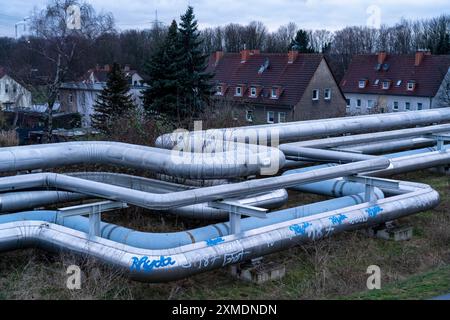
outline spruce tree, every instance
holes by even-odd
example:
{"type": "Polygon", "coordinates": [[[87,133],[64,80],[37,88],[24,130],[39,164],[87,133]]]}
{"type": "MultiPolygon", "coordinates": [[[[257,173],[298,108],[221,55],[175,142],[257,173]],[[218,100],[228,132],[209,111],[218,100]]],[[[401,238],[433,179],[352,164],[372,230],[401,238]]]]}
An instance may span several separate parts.
{"type": "Polygon", "coordinates": [[[93,128],[94,128],[106,134],[108,134],[115,122],[123,117],[128,116],[136,108],[129,93],[130,87],[128,82],[119,64],[114,63],[108,77],[106,86],[98,97],[94,106],[94,112],[91,118],[93,128]]]}
{"type": "Polygon", "coordinates": [[[178,27],[176,21],[173,20],[165,40],[162,43],[153,55],[148,63],[146,63],[145,70],[150,79],[148,88],[143,93],[143,101],[147,116],[154,117],[172,122],[176,121],[178,117],[177,106],[178,108],[178,73],[179,69],[178,50],[178,27]]]}
{"type": "Polygon", "coordinates": [[[299,51],[301,53],[312,53],[315,51],[310,47],[309,40],[309,36],[307,32],[307,31],[301,29],[299,30],[298,30],[294,39],[292,39],[291,44],[291,49],[299,51]]]}
{"type": "Polygon", "coordinates": [[[192,121],[192,118],[198,117],[204,110],[209,100],[212,90],[212,85],[211,80],[214,76],[206,71],[208,60],[208,55],[203,54],[202,47],[203,40],[201,39],[193,9],[190,5],[185,14],[181,16],[181,21],[179,27],[179,34],[178,38],[179,42],[179,53],[178,57],[180,69],[178,73],[179,89],[179,98],[178,117],[180,122],[184,120],[185,125],[192,121]]]}

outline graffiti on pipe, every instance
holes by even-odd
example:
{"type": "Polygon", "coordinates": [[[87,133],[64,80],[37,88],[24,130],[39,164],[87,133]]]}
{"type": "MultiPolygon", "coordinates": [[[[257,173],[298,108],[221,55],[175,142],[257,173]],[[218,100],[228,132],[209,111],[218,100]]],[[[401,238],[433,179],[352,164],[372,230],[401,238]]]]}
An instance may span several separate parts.
{"type": "Polygon", "coordinates": [[[224,254],[223,266],[229,265],[230,264],[234,264],[238,262],[243,260],[244,256],[249,253],[251,253],[249,251],[239,250],[228,254],[224,254]]]}
{"type": "Polygon", "coordinates": [[[308,222],[303,222],[305,223],[292,225],[288,228],[292,231],[297,235],[305,235],[306,232],[308,227],[310,227],[312,224],[308,222]]]}
{"type": "Polygon", "coordinates": [[[156,269],[162,268],[168,266],[173,265],[177,262],[170,257],[160,256],[160,259],[150,260],[148,256],[144,256],[139,259],[138,257],[132,257],[132,263],[130,267],[131,272],[132,271],[141,271],[150,272],[156,269]]]}
{"type": "Polygon", "coordinates": [[[377,205],[366,209],[366,211],[369,217],[374,218],[381,212],[384,210],[381,207],[377,205]]]}
{"type": "Polygon", "coordinates": [[[347,216],[343,214],[338,214],[340,215],[334,215],[336,216],[329,217],[329,219],[333,225],[341,225],[344,220],[347,219],[347,216]]]}
{"type": "Polygon", "coordinates": [[[219,237],[215,238],[206,240],[206,244],[209,246],[214,246],[225,241],[222,237],[219,237]]]}

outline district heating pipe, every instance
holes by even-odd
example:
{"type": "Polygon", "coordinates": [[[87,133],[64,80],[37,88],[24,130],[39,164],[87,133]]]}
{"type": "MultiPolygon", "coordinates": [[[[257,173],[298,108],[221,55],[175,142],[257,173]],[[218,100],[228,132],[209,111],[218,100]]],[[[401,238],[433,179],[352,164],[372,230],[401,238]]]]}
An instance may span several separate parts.
{"type": "Polygon", "coordinates": [[[246,181],[238,183],[161,194],[150,193],[131,189],[54,173],[41,173],[4,177],[0,178],[0,192],[14,191],[33,188],[55,188],[59,190],[76,192],[91,196],[123,202],[150,209],[159,210],[165,210],[194,204],[233,198],[275,190],[300,184],[310,183],[345,176],[351,175],[370,170],[380,170],[389,167],[390,161],[382,156],[372,159],[348,164],[289,175],[246,181]]]}
{"type": "Polygon", "coordinates": [[[186,132],[167,134],[158,137],[155,143],[158,147],[170,149],[180,145],[205,144],[215,141],[220,145],[225,141],[235,141],[243,143],[247,142],[255,144],[262,144],[275,140],[275,143],[293,141],[323,135],[333,135],[349,133],[365,132],[385,130],[389,129],[411,127],[419,125],[426,125],[450,121],[450,108],[440,108],[411,112],[404,112],[380,114],[335,118],[305,121],[260,125],[234,128],[218,129],[203,131],[186,132]]]}
{"type": "Polygon", "coordinates": [[[67,250],[84,255],[88,255],[118,268],[134,279],[142,281],[161,282],[181,279],[192,275],[276,252],[309,241],[313,241],[340,232],[368,227],[433,208],[439,201],[439,194],[427,185],[405,182],[400,182],[400,186],[414,191],[383,199],[373,203],[365,203],[332,211],[282,222],[259,228],[245,231],[237,235],[230,235],[169,249],[149,250],[130,246],[99,237],[90,237],[86,233],[43,221],[17,221],[0,224],[0,250],[11,250],[26,247],[35,246],[49,250],[67,250]]]}

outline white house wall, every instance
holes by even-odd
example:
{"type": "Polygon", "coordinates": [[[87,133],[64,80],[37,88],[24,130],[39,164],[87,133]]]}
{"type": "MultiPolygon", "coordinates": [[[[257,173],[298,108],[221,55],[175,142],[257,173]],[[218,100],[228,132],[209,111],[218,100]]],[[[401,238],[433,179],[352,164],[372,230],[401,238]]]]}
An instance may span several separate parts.
{"type": "Polygon", "coordinates": [[[5,108],[3,103],[13,103],[13,107],[26,108],[31,108],[32,104],[32,96],[30,91],[25,88],[13,79],[7,75],[4,75],[0,80],[0,103],[3,110],[5,108]],[[6,86],[8,86],[8,92],[6,92],[6,86]],[[16,86],[16,92],[12,89],[16,86]]]}
{"type": "Polygon", "coordinates": [[[361,94],[349,93],[344,93],[345,97],[350,100],[350,104],[347,108],[347,114],[352,115],[363,114],[367,114],[371,113],[371,109],[368,108],[369,100],[374,101],[377,111],[377,112],[381,112],[381,108],[384,108],[384,112],[396,112],[407,111],[405,107],[407,102],[410,102],[410,111],[418,110],[418,104],[422,102],[422,110],[430,109],[431,105],[431,99],[427,97],[398,96],[392,95],[361,94]],[[394,110],[394,102],[398,102],[398,110],[394,110]],[[359,98],[361,101],[361,107],[357,107],[357,101],[359,98]]]}
{"type": "Polygon", "coordinates": [[[432,103],[432,107],[434,108],[449,107],[450,105],[450,68],[449,68],[447,73],[435,97],[433,98],[432,103]]]}
{"type": "MultiPolygon", "coordinates": [[[[74,102],[76,105],[77,112],[81,114],[82,118],[82,127],[90,127],[91,123],[91,116],[94,112],[94,106],[98,96],[102,92],[97,90],[74,90],[74,102]]],[[[138,88],[131,88],[129,93],[131,94],[132,99],[136,106],[142,107],[142,97],[141,91],[144,89],[140,87],[138,88]]]]}

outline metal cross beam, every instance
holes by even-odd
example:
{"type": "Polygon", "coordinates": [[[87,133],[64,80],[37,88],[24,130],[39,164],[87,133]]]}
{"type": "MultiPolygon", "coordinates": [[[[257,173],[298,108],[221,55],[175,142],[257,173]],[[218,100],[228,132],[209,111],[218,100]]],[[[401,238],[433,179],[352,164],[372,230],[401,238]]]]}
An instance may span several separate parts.
{"type": "Polygon", "coordinates": [[[268,209],[251,206],[242,204],[236,201],[228,201],[227,200],[223,201],[209,202],[208,206],[213,208],[225,210],[229,212],[236,212],[237,214],[256,217],[261,218],[267,218],[266,212],[267,214],[268,209]]]}
{"type": "Polygon", "coordinates": [[[445,142],[450,142],[450,133],[439,133],[435,134],[432,134],[431,137],[432,138],[436,140],[437,144],[436,146],[438,151],[444,150],[445,142]]]}
{"type": "Polygon", "coordinates": [[[239,234],[241,231],[241,216],[243,215],[256,217],[261,218],[267,218],[266,212],[267,214],[268,209],[245,205],[235,201],[217,201],[213,202],[209,202],[208,206],[213,208],[225,210],[229,212],[230,230],[232,234],[239,234]]]}
{"type": "Polygon", "coordinates": [[[374,202],[377,200],[375,196],[375,192],[374,188],[377,187],[381,189],[385,189],[396,190],[400,189],[399,182],[394,181],[390,180],[377,178],[373,177],[363,176],[348,176],[343,178],[350,182],[360,183],[365,185],[365,202],[374,202]]]}
{"type": "Polygon", "coordinates": [[[104,201],[100,202],[91,203],[69,207],[61,208],[57,209],[59,216],[64,217],[76,216],[81,215],[89,215],[89,236],[100,236],[101,214],[103,212],[119,209],[126,208],[128,207],[126,203],[119,202],[113,201],[104,201]]]}

